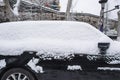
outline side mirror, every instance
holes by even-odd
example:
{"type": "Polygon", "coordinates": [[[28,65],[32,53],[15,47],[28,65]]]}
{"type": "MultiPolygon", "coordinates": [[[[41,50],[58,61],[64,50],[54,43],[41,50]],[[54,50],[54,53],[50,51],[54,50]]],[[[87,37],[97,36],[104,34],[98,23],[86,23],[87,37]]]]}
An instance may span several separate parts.
{"type": "Polygon", "coordinates": [[[100,50],[100,54],[102,55],[106,54],[106,50],[109,48],[110,44],[111,43],[98,43],[98,47],[100,50]]]}
{"type": "Polygon", "coordinates": [[[109,0],[100,0],[99,3],[105,3],[109,0]]]}
{"type": "Polygon", "coordinates": [[[117,35],[112,35],[114,36],[107,36],[113,40],[117,40],[117,35]]]}

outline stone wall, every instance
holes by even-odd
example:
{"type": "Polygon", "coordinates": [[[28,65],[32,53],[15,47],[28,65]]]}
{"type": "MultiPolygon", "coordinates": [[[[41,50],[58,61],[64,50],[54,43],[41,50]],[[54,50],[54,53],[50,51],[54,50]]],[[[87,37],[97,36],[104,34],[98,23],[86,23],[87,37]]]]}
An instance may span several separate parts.
{"type": "MultiPolygon", "coordinates": [[[[33,9],[28,9],[30,10],[22,8],[21,9],[23,10],[19,10],[22,12],[20,12],[20,16],[18,17],[16,17],[12,15],[6,14],[5,9],[5,7],[3,6],[1,7],[0,8],[0,22],[9,21],[9,20],[11,21],[15,21],[22,20],[20,21],[25,20],[65,20],[65,13],[61,12],[58,12],[58,15],[57,13],[53,13],[49,12],[42,10],[44,11],[40,11],[40,8],[35,9],[37,10],[33,9]]],[[[98,26],[99,16],[91,14],[85,13],[73,13],[71,14],[72,20],[80,21],[85,22],[86,22],[98,28],[98,26]]],[[[118,23],[118,21],[112,20],[108,20],[108,24],[109,22],[108,26],[111,28],[116,28],[118,23]]]]}
{"type": "MultiPolygon", "coordinates": [[[[62,12],[58,14],[52,13],[37,13],[33,12],[32,14],[29,12],[24,12],[26,13],[22,12],[20,16],[20,19],[23,20],[65,20],[65,13],[62,12]]],[[[72,15],[71,13],[72,19],[73,20],[80,21],[89,23],[90,24],[96,27],[97,28],[98,28],[99,16],[93,15],[94,14],[82,13],[73,13],[72,15]]],[[[111,28],[116,28],[117,26],[118,21],[113,20],[109,19],[108,22],[108,26],[111,28]]]]}
{"type": "MultiPolygon", "coordinates": [[[[11,14],[9,14],[10,12],[11,11],[7,10],[8,9],[4,7],[6,6],[0,6],[0,23],[2,19],[4,23],[5,19],[7,21],[15,21],[22,20],[20,21],[25,20],[65,20],[65,13],[62,12],[54,13],[46,11],[40,8],[40,6],[36,6],[32,7],[35,9],[31,9],[31,6],[33,6],[27,3],[22,4],[24,3],[22,3],[19,12],[20,10],[20,15],[17,17],[11,14]]],[[[99,16],[87,13],[72,13],[71,15],[71,19],[74,20],[79,21],[86,22],[98,28],[99,16]]],[[[118,21],[112,20],[108,20],[108,25],[106,26],[109,26],[111,28],[116,28],[118,23],[118,21]]],[[[51,1],[49,0],[43,0],[46,1],[51,1]]],[[[33,1],[35,0],[31,0],[33,1]]]]}

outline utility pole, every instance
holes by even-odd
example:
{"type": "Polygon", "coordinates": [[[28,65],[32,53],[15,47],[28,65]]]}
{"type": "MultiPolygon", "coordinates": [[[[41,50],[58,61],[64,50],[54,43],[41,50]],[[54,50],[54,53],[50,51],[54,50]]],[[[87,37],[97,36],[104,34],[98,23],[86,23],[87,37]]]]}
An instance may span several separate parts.
{"type": "Polygon", "coordinates": [[[104,18],[105,20],[104,16],[105,4],[105,2],[106,4],[108,0],[100,0],[99,2],[101,5],[101,9],[100,16],[99,27],[101,28],[99,28],[102,33],[104,30],[105,25],[105,21],[104,18]]]}
{"type": "Polygon", "coordinates": [[[72,0],[68,0],[67,8],[66,13],[66,20],[70,20],[70,12],[72,4],[72,0]]]}
{"type": "Polygon", "coordinates": [[[118,36],[117,40],[120,41],[120,11],[118,11],[118,25],[117,30],[118,36]]]}
{"type": "MultiPolygon", "coordinates": [[[[108,24],[108,13],[106,13],[105,16],[104,27],[105,25],[104,29],[105,28],[104,30],[106,35],[108,30],[109,31],[110,30],[108,24]]],[[[108,11],[108,3],[106,3],[106,11],[108,11]]]]}
{"type": "Polygon", "coordinates": [[[7,15],[5,16],[11,20],[9,21],[15,20],[13,19],[18,20],[18,11],[20,4],[21,0],[16,0],[16,3],[12,6],[14,6],[14,10],[11,6],[9,0],[4,0],[6,10],[5,10],[7,15]]]}

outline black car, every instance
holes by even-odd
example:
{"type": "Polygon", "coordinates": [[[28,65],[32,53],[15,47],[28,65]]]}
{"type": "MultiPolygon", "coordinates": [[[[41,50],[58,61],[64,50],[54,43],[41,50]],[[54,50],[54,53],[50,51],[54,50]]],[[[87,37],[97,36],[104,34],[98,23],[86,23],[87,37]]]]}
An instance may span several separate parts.
{"type": "MultiPolygon", "coordinates": [[[[119,59],[120,61],[119,55],[120,51],[119,46],[120,48],[120,43],[116,41],[111,40],[111,39],[96,29],[92,26],[86,23],[81,22],[61,21],[26,21],[22,22],[16,22],[4,23],[0,24],[0,76],[1,80],[62,80],[67,79],[72,80],[83,79],[85,80],[83,76],[82,77],[77,74],[84,74],[81,72],[89,72],[93,71],[97,72],[98,71],[98,67],[114,67],[119,68],[119,59]]],[[[86,80],[90,80],[92,79],[88,79],[86,80]]]]}

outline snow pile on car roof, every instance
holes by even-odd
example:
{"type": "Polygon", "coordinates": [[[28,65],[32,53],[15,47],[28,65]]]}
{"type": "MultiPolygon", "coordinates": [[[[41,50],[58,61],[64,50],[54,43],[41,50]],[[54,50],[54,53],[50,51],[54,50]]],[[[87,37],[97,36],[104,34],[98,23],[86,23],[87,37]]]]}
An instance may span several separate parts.
{"type": "Polygon", "coordinates": [[[57,39],[59,40],[55,39],[43,39],[37,38],[39,39],[28,39],[22,40],[6,41],[1,41],[0,44],[1,44],[0,47],[0,54],[5,55],[14,55],[12,54],[17,55],[22,53],[22,52],[27,50],[27,51],[31,50],[29,51],[39,51],[40,54],[46,54],[44,53],[49,54],[56,55],[60,54],[58,55],[64,55],[62,54],[66,55],[74,53],[87,53],[92,54],[96,53],[96,54],[100,51],[97,49],[97,45],[96,44],[98,43],[90,42],[80,42],[76,40],[77,41],[73,40],[61,40],[57,39]]]}
{"type": "Polygon", "coordinates": [[[71,39],[76,40],[89,40],[90,42],[91,38],[93,40],[97,40],[101,38],[99,37],[103,37],[103,34],[98,31],[97,29],[93,28],[94,27],[86,23],[80,22],[63,21],[26,21],[24,22],[16,22],[6,23],[0,24],[0,40],[19,40],[29,38],[43,38],[56,39],[60,39],[73,40],[71,39]]]}
{"type": "Polygon", "coordinates": [[[106,36],[98,31],[97,29],[93,28],[94,27],[90,25],[82,22],[61,21],[26,21],[24,22],[16,22],[6,23],[0,24],[0,54],[3,55],[19,55],[24,51],[28,50],[32,51],[38,51],[38,54],[45,54],[62,55],[66,55],[74,53],[97,54],[99,53],[98,45],[97,47],[98,42],[111,42],[111,39],[110,39],[106,36]]]}

